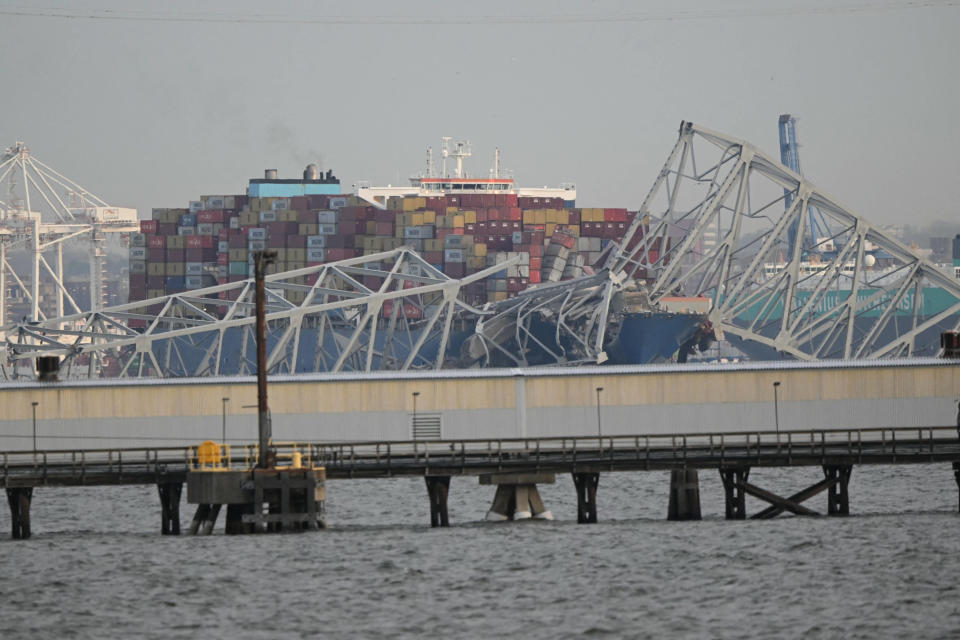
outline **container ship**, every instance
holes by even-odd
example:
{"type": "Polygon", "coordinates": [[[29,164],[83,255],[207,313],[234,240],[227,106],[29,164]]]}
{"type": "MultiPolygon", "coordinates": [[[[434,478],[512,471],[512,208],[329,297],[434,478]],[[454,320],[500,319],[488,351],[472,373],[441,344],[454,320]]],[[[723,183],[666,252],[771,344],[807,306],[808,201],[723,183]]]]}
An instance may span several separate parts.
{"type": "MultiPolygon", "coordinates": [[[[577,208],[575,185],[568,184],[555,188],[521,188],[500,168],[499,150],[489,177],[469,177],[463,169],[463,160],[471,155],[467,142],[451,146],[445,137],[440,174],[436,176],[429,151],[426,172],[412,178],[408,186],[375,187],[359,182],[350,193],[343,193],[339,179],[311,164],[298,179],[280,179],[276,170],[266,170],[263,178],[250,179],[245,194],[203,196],[182,208],[155,208],[131,239],[129,278],[130,302],[252,278],[252,254],[258,250],[275,249],[278,260],[268,268],[269,273],[289,271],[408,246],[449,277],[458,279],[501,263],[509,263],[501,272],[463,288],[462,300],[476,309],[506,308],[519,296],[527,296],[559,283],[589,277],[599,271],[606,255],[620,243],[636,213],[623,208],[577,208]]],[[[624,299],[610,320],[617,323],[608,334],[606,363],[644,363],[683,358],[710,336],[703,300],[673,300],[656,307],[624,299]]],[[[463,356],[448,366],[513,366],[518,363],[544,364],[533,351],[513,362],[493,359],[482,363],[468,355],[474,319],[465,318],[456,339],[463,342],[463,356]]],[[[546,313],[540,329],[548,345],[557,332],[546,313]]],[[[425,299],[423,308],[410,305],[403,314],[415,320],[432,301],[425,299]]],[[[304,301],[305,292],[287,291],[288,300],[295,305],[304,301]]],[[[130,320],[132,329],[144,329],[147,320],[130,320]]],[[[504,338],[504,352],[522,349],[504,338]]],[[[392,310],[387,303],[382,310],[385,322],[392,310]]],[[[302,284],[314,285],[306,275],[302,284]]]]}

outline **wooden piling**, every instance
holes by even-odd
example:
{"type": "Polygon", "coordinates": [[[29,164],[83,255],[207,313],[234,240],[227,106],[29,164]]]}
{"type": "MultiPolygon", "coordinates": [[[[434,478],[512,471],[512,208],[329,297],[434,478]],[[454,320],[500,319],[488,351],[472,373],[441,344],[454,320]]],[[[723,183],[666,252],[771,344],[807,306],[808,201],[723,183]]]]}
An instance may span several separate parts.
{"type": "Polygon", "coordinates": [[[698,472],[694,469],[675,469],[671,471],[670,492],[668,511],[668,520],[698,520],[702,519],[699,492],[698,472]]]}
{"type": "MultiPolygon", "coordinates": [[[[958,486],[958,509],[960,509],[960,462],[955,462],[952,464],[956,482],[958,486]]],[[[957,420],[960,422],[960,419],[957,420]]]]}
{"type": "Polygon", "coordinates": [[[183,482],[158,482],[157,486],[161,504],[161,531],[162,535],[180,535],[180,526],[179,507],[181,499],[183,482]]]}
{"type": "Polygon", "coordinates": [[[431,527],[449,527],[447,501],[449,490],[450,476],[424,476],[430,503],[430,509],[431,527]]]}
{"type": "Polygon", "coordinates": [[[33,487],[16,487],[6,489],[8,502],[11,514],[12,534],[12,539],[29,539],[31,535],[30,505],[31,507],[33,487]]]}

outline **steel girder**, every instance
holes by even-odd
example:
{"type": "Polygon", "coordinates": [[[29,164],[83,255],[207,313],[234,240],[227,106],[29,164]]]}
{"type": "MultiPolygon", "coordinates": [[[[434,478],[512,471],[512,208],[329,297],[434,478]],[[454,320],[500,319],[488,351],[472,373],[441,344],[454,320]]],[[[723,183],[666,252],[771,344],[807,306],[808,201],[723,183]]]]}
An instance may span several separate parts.
{"type": "MultiPolygon", "coordinates": [[[[447,277],[406,246],[390,251],[267,276],[268,365],[270,374],[306,371],[361,371],[441,368],[454,356],[465,335],[454,323],[458,312],[484,315],[458,298],[462,288],[514,263],[515,259],[458,280],[447,277]]],[[[250,374],[256,370],[254,339],[254,287],[251,279],[49,320],[7,327],[7,361],[2,369],[7,378],[33,377],[33,366],[17,369],[16,362],[50,354],[62,357],[62,376],[170,377],[250,374]]]]}
{"type": "Polygon", "coordinates": [[[614,273],[647,278],[653,302],[675,293],[712,297],[711,322],[723,334],[799,359],[895,357],[937,353],[939,332],[960,326],[960,282],[789,169],[746,142],[683,121],[677,141],[627,233],[619,251],[607,263],[614,273]],[[811,206],[819,211],[829,230],[826,235],[810,238],[808,210],[811,206]]]}

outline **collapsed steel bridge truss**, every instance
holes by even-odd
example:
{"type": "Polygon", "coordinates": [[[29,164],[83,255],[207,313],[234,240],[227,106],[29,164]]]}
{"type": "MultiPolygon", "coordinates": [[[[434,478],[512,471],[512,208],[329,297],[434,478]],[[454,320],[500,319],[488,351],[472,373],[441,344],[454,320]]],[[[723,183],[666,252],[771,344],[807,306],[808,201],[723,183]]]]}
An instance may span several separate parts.
{"type": "MultiPolygon", "coordinates": [[[[618,294],[641,295],[645,309],[656,311],[663,297],[698,294],[713,299],[710,319],[715,331],[746,348],[760,348],[759,356],[803,359],[899,357],[937,352],[939,332],[960,326],[960,282],[748,143],[684,122],[677,142],[622,242],[598,274],[530,289],[513,298],[477,310],[459,299],[463,287],[503,270],[509,263],[502,263],[457,281],[449,278],[408,248],[268,276],[268,361],[270,373],[436,369],[451,367],[599,363],[624,311],[618,294]],[[811,207],[819,214],[818,234],[810,233],[811,207]]],[[[255,372],[253,285],[247,280],[8,328],[6,362],[0,362],[5,378],[35,377],[33,366],[16,366],[43,355],[61,356],[63,376],[162,377],[244,374],[255,372]]]]}
{"type": "MultiPolygon", "coordinates": [[[[449,278],[405,246],[395,250],[266,276],[269,373],[399,370],[442,368],[462,342],[456,321],[458,311],[481,314],[458,298],[462,288],[504,268],[502,264],[458,280],[449,278]]],[[[18,325],[8,333],[5,378],[33,377],[32,366],[19,371],[16,363],[47,355],[62,356],[61,376],[169,377],[250,374],[256,371],[254,287],[251,279],[39,322],[18,325]]]]}
{"type": "Polygon", "coordinates": [[[711,322],[718,331],[746,345],[759,346],[772,356],[783,354],[802,360],[837,358],[885,358],[937,353],[940,331],[957,329],[960,324],[960,282],[804,179],[748,143],[684,121],[677,141],[626,236],[621,251],[607,264],[613,273],[647,278],[652,302],[677,293],[712,297],[711,322]],[[810,208],[817,212],[827,232],[810,233],[810,208]]]}

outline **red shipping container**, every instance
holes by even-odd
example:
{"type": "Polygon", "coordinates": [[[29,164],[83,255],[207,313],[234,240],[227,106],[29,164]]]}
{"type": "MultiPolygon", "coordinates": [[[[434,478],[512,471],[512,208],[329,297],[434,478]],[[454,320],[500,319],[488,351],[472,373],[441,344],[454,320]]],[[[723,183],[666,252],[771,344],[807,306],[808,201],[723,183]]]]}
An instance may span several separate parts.
{"type": "Polygon", "coordinates": [[[157,234],[165,236],[177,235],[177,223],[157,223],[157,234]]]}
{"type": "Polygon", "coordinates": [[[308,210],[302,210],[297,212],[297,220],[298,224],[317,224],[317,212],[308,210]]]}
{"type": "Polygon", "coordinates": [[[467,223],[464,227],[465,234],[470,235],[474,235],[477,230],[477,225],[473,223],[467,223]]]}
{"type": "Polygon", "coordinates": [[[375,223],[376,236],[392,236],[395,231],[395,227],[393,221],[385,222],[379,221],[375,223]]]}
{"type": "Polygon", "coordinates": [[[444,266],[444,271],[448,277],[458,279],[464,277],[466,274],[465,267],[465,263],[460,262],[458,263],[446,263],[444,266]]]}
{"type": "Polygon", "coordinates": [[[311,194],[306,196],[308,203],[308,209],[327,209],[329,202],[329,196],[320,194],[311,194]]]}
{"type": "Polygon", "coordinates": [[[443,229],[439,228],[435,230],[435,235],[436,239],[442,240],[446,238],[447,236],[452,234],[452,229],[443,229]]]}
{"type": "Polygon", "coordinates": [[[491,195],[484,194],[479,196],[480,200],[480,205],[487,208],[496,206],[495,196],[491,194],[491,195]]]}
{"type": "Polygon", "coordinates": [[[273,249],[279,249],[286,248],[286,236],[281,235],[277,235],[271,234],[268,238],[267,244],[268,248],[273,249]]]}
{"type": "Polygon", "coordinates": [[[289,199],[289,208],[293,210],[302,211],[306,211],[309,207],[309,196],[294,196],[289,199]]]}
{"type": "Polygon", "coordinates": [[[306,248],[306,243],[307,239],[306,236],[294,235],[290,235],[286,237],[286,248],[306,248]]]}
{"type": "Polygon", "coordinates": [[[229,265],[229,253],[219,253],[217,257],[217,261],[218,265],[229,265]]]}
{"type": "Polygon", "coordinates": [[[166,249],[166,262],[183,262],[185,258],[185,253],[183,249],[166,249]]]}
{"type": "Polygon", "coordinates": [[[231,233],[228,239],[228,247],[232,249],[243,249],[248,247],[248,242],[247,238],[245,234],[235,233],[231,233]]]}
{"type": "Polygon", "coordinates": [[[485,209],[480,209],[476,211],[476,219],[478,224],[482,223],[486,223],[490,220],[489,216],[489,212],[485,209]]]}
{"type": "Polygon", "coordinates": [[[196,235],[192,236],[186,236],[185,245],[187,249],[193,249],[214,248],[214,238],[211,236],[199,236],[196,235]]]}
{"type": "Polygon", "coordinates": [[[497,221],[501,219],[500,210],[496,208],[488,208],[487,211],[487,221],[497,221]]]}
{"type": "Polygon", "coordinates": [[[602,237],[611,239],[616,237],[616,223],[612,222],[603,222],[604,229],[602,237]]]}
{"type": "Polygon", "coordinates": [[[568,223],[571,225],[576,225],[580,224],[581,220],[581,215],[579,211],[570,211],[568,215],[568,223]]]}
{"type": "Polygon", "coordinates": [[[327,262],[342,260],[355,257],[356,257],[356,250],[351,248],[328,248],[326,251],[327,262]]]}
{"type": "Polygon", "coordinates": [[[157,233],[158,221],[154,220],[140,220],[140,229],[141,233],[148,234],[153,234],[157,233]]]}
{"type": "Polygon", "coordinates": [[[224,210],[201,210],[197,212],[197,223],[222,223],[224,220],[224,210]]]}
{"type": "Polygon", "coordinates": [[[162,248],[148,248],[147,253],[147,258],[149,262],[156,262],[158,263],[166,261],[166,249],[162,248]]]}
{"type": "Polygon", "coordinates": [[[204,256],[204,250],[200,248],[189,248],[185,250],[184,262],[201,262],[205,261],[204,256]]]}
{"type": "Polygon", "coordinates": [[[537,284],[541,282],[541,273],[539,269],[535,271],[531,265],[529,276],[529,284],[537,284]]]}
{"type": "Polygon", "coordinates": [[[160,275],[156,276],[147,276],[147,289],[164,289],[165,285],[165,276],[160,275]]]}
{"type": "Polygon", "coordinates": [[[543,256],[544,247],[542,243],[538,244],[533,244],[529,245],[528,252],[531,258],[539,258],[543,256]]]}
{"type": "Polygon", "coordinates": [[[161,249],[166,247],[166,236],[151,236],[147,238],[147,244],[148,248],[161,249]]]}
{"type": "MultiPolygon", "coordinates": [[[[406,318],[413,319],[418,319],[422,317],[422,310],[414,304],[406,302],[402,304],[402,313],[406,318]]],[[[393,300],[385,300],[382,306],[382,316],[388,318],[392,316],[393,310],[393,300]]],[[[400,317],[400,312],[398,312],[398,317],[400,317]]]]}
{"type": "Polygon", "coordinates": [[[435,265],[443,263],[444,255],[443,251],[430,251],[424,253],[424,258],[429,264],[433,264],[435,265]]]}
{"type": "Polygon", "coordinates": [[[517,194],[504,194],[504,205],[511,208],[518,207],[518,198],[517,194]]]}
{"type": "Polygon", "coordinates": [[[512,221],[522,221],[522,210],[517,207],[513,207],[509,209],[509,219],[512,221]]]}
{"type": "Polygon", "coordinates": [[[531,257],[530,260],[529,268],[531,272],[535,271],[539,272],[542,268],[542,258],[538,257],[537,258],[531,257]]]}

